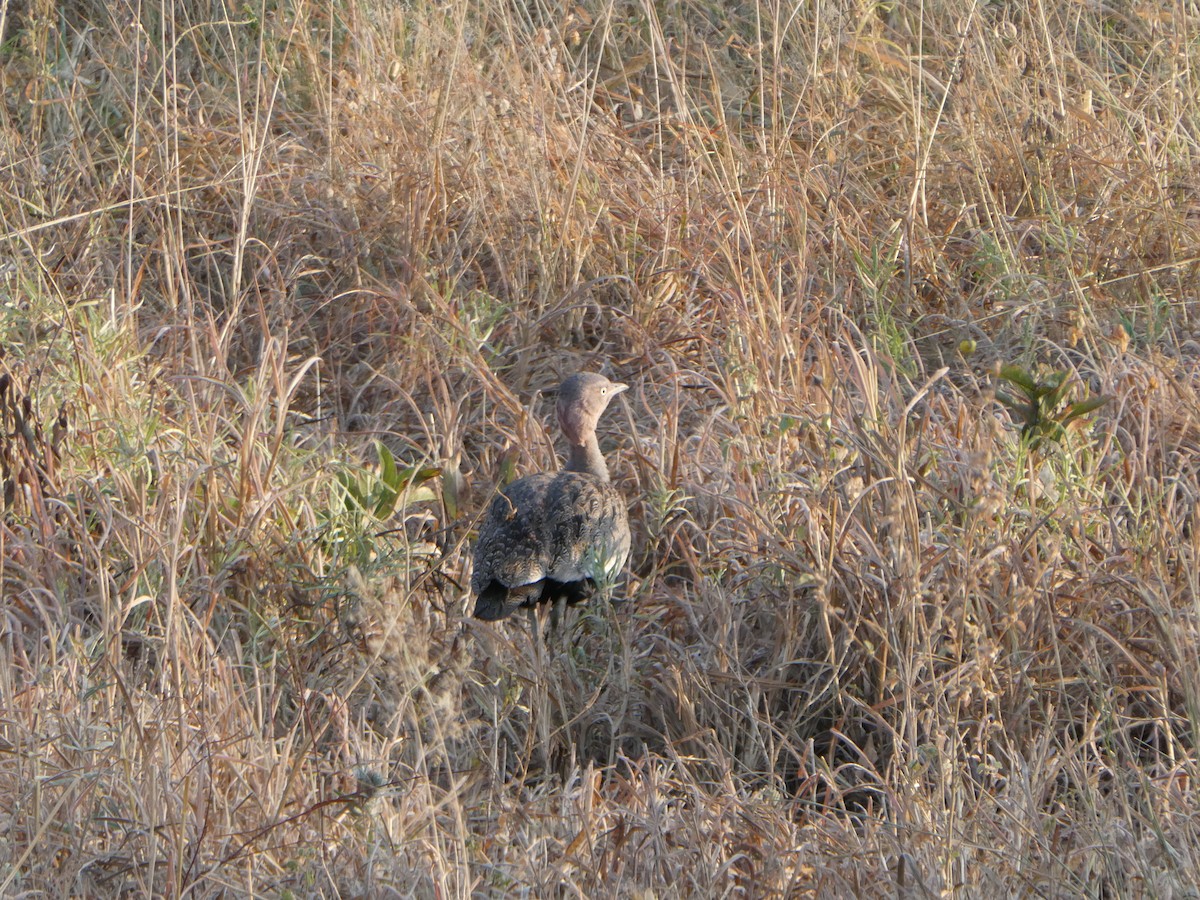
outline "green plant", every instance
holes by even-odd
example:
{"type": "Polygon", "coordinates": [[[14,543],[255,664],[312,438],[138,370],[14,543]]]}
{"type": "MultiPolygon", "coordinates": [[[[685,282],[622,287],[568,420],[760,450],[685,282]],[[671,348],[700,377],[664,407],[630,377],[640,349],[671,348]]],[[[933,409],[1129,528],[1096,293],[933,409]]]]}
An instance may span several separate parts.
{"type": "Polygon", "coordinates": [[[901,235],[898,233],[884,243],[872,243],[869,254],[852,249],[851,254],[854,269],[868,302],[868,314],[871,320],[872,345],[903,373],[910,376],[915,375],[910,352],[910,337],[903,323],[897,316],[898,303],[890,297],[890,287],[897,270],[901,248],[901,235]]]}
{"type": "Polygon", "coordinates": [[[1040,379],[1023,366],[1009,364],[1000,367],[999,378],[1015,386],[1022,395],[1019,399],[998,390],[995,397],[1017,415],[1022,425],[1022,438],[1030,443],[1031,447],[1039,446],[1044,440],[1061,441],[1071,423],[1105,405],[1111,398],[1102,396],[1070,402],[1072,391],[1077,382],[1072,373],[1060,370],[1040,379]]]}
{"type": "Polygon", "coordinates": [[[432,489],[420,485],[442,473],[439,467],[416,465],[398,469],[394,455],[382,443],[376,442],[379,465],[378,472],[361,469],[355,472],[345,471],[338,473],[337,480],[343,489],[350,505],[369,514],[378,520],[385,520],[394,512],[397,501],[404,492],[408,492],[406,499],[411,502],[434,499],[435,495],[432,489]]]}
{"type": "Polygon", "coordinates": [[[374,548],[374,536],[372,529],[392,516],[402,497],[406,506],[435,499],[437,495],[427,482],[441,474],[441,467],[417,464],[401,467],[390,450],[380,442],[375,442],[379,465],[375,468],[358,467],[341,469],[335,476],[335,497],[326,521],[325,542],[331,550],[337,547],[348,550],[352,559],[363,560],[370,557],[374,548]]]}

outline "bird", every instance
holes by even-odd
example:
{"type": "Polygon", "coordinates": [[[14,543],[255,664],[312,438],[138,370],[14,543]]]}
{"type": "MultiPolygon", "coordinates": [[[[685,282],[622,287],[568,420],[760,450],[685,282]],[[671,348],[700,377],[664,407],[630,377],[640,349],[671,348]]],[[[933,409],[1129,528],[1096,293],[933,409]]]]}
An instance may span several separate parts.
{"type": "Polygon", "coordinates": [[[497,621],[520,609],[563,600],[569,605],[579,604],[612,585],[629,558],[630,532],[625,500],[612,484],[596,435],[596,424],[614,397],[629,387],[595,373],[579,372],[568,377],[558,388],[556,407],[558,422],[569,448],[564,470],[534,474],[515,480],[496,495],[487,510],[476,542],[471,587],[476,599],[473,615],[480,620],[497,621]]]}

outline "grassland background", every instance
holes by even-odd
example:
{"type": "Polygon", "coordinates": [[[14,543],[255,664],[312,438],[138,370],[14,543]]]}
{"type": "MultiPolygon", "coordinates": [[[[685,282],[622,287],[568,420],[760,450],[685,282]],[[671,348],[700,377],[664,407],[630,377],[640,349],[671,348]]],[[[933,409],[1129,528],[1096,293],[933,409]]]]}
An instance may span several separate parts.
{"type": "Polygon", "coordinates": [[[0,476],[0,895],[219,896],[1198,896],[1199,530],[1200,11],[1194,2],[649,2],[113,2],[5,0],[0,5],[0,476]],[[577,368],[602,369],[632,387],[606,418],[603,444],[636,531],[626,602],[586,610],[542,642],[525,621],[464,625],[472,527],[499,479],[553,465],[555,436],[542,389],[577,368]],[[996,392],[1003,363],[1040,380],[1070,376],[1070,397],[1030,434],[996,392]],[[1069,401],[1110,399],[1058,431],[1069,401]]]}

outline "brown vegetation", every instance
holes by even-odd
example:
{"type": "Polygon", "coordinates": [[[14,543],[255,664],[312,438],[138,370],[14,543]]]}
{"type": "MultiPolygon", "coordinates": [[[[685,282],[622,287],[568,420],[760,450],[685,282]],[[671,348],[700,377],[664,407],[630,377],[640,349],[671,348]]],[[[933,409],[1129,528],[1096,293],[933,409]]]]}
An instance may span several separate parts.
{"type": "Polygon", "coordinates": [[[0,596],[0,895],[549,896],[1192,896],[1200,876],[1199,772],[1200,328],[1200,14],[1193,3],[582,3],[115,4],[0,2],[0,596]],[[498,479],[551,465],[554,433],[540,388],[579,368],[601,368],[628,384],[604,448],[636,531],[627,602],[584,610],[543,641],[522,621],[464,624],[472,533],[498,479]],[[1032,411],[1019,381],[1063,394],[1032,411]]]}

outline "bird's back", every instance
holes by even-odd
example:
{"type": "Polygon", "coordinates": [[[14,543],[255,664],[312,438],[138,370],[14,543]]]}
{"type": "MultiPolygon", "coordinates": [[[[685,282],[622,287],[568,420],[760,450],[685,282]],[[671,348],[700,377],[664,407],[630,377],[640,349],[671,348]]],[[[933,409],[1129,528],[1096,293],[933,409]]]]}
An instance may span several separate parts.
{"type": "Polygon", "coordinates": [[[630,534],[626,509],[622,497],[611,484],[583,472],[562,472],[531,475],[514,482],[495,497],[482,524],[476,548],[471,588],[478,598],[474,615],[487,619],[501,618],[519,607],[563,596],[574,602],[585,598],[597,584],[610,584],[625,564],[629,554],[630,534]]]}

